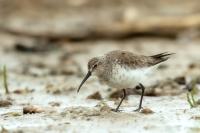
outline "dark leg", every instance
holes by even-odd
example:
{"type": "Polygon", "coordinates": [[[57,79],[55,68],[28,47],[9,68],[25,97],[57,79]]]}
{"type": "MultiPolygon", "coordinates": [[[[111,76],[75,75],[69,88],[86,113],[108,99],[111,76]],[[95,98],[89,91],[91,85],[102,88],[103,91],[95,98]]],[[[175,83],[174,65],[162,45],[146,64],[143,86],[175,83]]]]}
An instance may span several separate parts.
{"type": "Polygon", "coordinates": [[[119,107],[120,107],[123,101],[126,97],[126,91],[127,90],[123,89],[123,97],[122,97],[120,102],[116,109],[115,108],[115,112],[118,112],[119,111],[119,107]]]}
{"type": "Polygon", "coordinates": [[[142,91],[141,97],[140,100],[139,107],[135,110],[133,111],[138,111],[139,112],[142,108],[142,102],[144,94],[145,88],[140,82],[139,86],[141,87],[142,91]]]}

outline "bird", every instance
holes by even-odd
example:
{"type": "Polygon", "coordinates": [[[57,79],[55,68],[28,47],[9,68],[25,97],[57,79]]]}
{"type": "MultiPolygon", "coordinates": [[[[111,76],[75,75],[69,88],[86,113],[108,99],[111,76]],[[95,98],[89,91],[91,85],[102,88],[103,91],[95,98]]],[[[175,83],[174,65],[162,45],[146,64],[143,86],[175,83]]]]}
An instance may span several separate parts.
{"type": "Polygon", "coordinates": [[[164,52],[162,53],[149,56],[141,55],[132,53],[132,52],[120,50],[115,50],[107,53],[101,56],[94,57],[89,60],[88,65],[88,71],[86,75],[83,79],[78,88],[77,92],[79,92],[81,88],[88,78],[92,75],[97,76],[101,84],[102,83],[103,83],[112,88],[114,88],[119,89],[123,91],[123,96],[120,101],[120,102],[114,111],[118,112],[121,105],[123,101],[126,97],[126,89],[128,88],[132,88],[136,86],[140,86],[135,88],[138,88],[142,90],[142,91],[138,108],[134,110],[139,112],[142,108],[142,103],[145,90],[145,88],[143,84],[142,84],[144,81],[149,79],[149,73],[151,73],[153,68],[154,68],[159,64],[168,60],[173,53],[164,52]]]}

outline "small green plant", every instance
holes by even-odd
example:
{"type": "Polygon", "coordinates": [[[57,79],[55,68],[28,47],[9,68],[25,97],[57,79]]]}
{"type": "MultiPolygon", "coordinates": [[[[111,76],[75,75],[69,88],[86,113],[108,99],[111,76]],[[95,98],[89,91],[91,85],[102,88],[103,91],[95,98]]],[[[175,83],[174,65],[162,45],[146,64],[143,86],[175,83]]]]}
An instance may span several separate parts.
{"type": "Polygon", "coordinates": [[[8,86],[7,79],[7,70],[5,64],[3,67],[3,83],[6,95],[7,94],[9,94],[8,86]]]}
{"type": "Polygon", "coordinates": [[[191,84],[187,86],[188,91],[189,90],[187,94],[187,100],[190,105],[191,108],[193,108],[197,106],[198,104],[198,102],[194,99],[194,95],[198,93],[198,90],[196,86],[196,81],[194,80],[190,83],[191,84]]]}
{"type": "Polygon", "coordinates": [[[192,95],[189,91],[187,94],[187,100],[190,105],[191,108],[196,107],[196,104],[197,106],[195,99],[194,101],[193,93],[192,95]]]}

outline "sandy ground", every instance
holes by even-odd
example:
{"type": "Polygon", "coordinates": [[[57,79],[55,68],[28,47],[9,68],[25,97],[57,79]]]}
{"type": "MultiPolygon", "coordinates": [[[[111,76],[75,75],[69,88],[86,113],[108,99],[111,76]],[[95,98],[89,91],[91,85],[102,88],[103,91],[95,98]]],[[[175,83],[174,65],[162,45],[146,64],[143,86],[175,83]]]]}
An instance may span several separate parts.
{"type": "Polygon", "coordinates": [[[200,133],[200,122],[199,107],[191,109],[187,101],[186,95],[185,84],[175,84],[173,79],[182,76],[188,80],[200,74],[199,68],[200,54],[200,40],[197,38],[179,38],[175,39],[157,38],[142,38],[122,40],[96,40],[80,42],[58,42],[55,44],[49,44],[49,48],[45,48],[40,45],[33,50],[34,43],[38,43],[38,40],[29,39],[25,38],[1,34],[0,62],[1,66],[6,65],[8,72],[8,79],[10,94],[5,96],[3,85],[1,83],[0,95],[1,101],[6,99],[8,106],[1,105],[0,110],[0,124],[3,133],[8,132],[32,132],[53,132],[71,132],[75,133],[84,132],[94,132],[105,133],[120,132],[165,133],[174,133],[178,132],[187,133],[200,133]],[[174,56],[160,67],[152,78],[156,80],[158,84],[171,80],[173,82],[168,82],[161,87],[153,88],[152,95],[145,96],[143,105],[147,112],[132,112],[137,107],[139,100],[139,96],[134,91],[122,105],[121,112],[114,112],[110,109],[116,107],[119,100],[110,98],[110,94],[117,91],[99,83],[95,77],[91,78],[83,87],[79,94],[76,93],[76,90],[87,70],[87,62],[90,58],[116,49],[128,50],[140,54],[151,55],[166,51],[177,53],[174,56]],[[23,109],[29,106],[33,106],[38,113],[27,114],[23,109]],[[98,91],[102,98],[96,100],[86,98],[90,95],[98,91]],[[27,50],[20,47],[25,44],[30,44],[27,50]]]}

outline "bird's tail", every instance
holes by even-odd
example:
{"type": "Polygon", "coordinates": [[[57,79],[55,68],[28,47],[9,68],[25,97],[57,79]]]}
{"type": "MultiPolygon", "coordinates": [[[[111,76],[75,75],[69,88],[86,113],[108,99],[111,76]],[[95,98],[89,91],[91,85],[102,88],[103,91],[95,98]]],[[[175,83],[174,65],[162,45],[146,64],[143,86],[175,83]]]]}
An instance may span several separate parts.
{"type": "Polygon", "coordinates": [[[174,53],[163,52],[163,53],[158,54],[150,56],[151,57],[155,60],[156,64],[163,62],[169,59],[171,55],[176,54],[174,53]]]}

